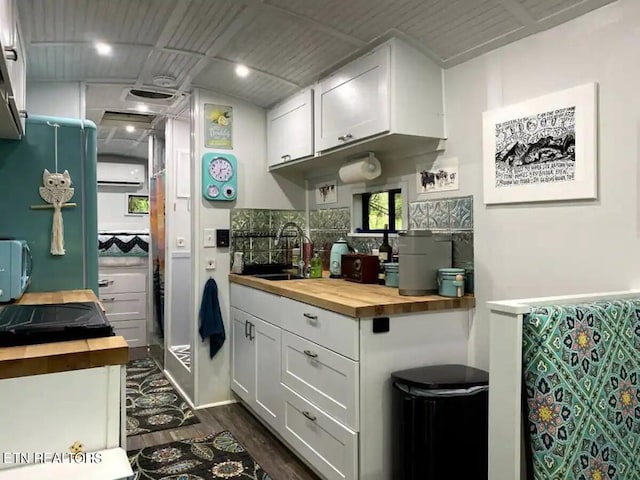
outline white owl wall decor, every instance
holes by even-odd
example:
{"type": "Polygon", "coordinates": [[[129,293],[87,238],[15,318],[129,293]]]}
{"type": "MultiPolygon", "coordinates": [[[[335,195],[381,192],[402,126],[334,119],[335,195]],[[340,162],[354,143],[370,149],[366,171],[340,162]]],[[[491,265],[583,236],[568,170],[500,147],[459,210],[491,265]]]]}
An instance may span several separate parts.
{"type": "Polygon", "coordinates": [[[64,242],[64,230],[61,209],[74,195],[74,190],[69,172],[66,170],[62,173],[50,173],[46,168],[43,173],[43,186],[39,188],[39,193],[43,200],[52,205],[54,211],[53,215],[51,247],[50,251],[52,255],[65,255],[64,242]]]}

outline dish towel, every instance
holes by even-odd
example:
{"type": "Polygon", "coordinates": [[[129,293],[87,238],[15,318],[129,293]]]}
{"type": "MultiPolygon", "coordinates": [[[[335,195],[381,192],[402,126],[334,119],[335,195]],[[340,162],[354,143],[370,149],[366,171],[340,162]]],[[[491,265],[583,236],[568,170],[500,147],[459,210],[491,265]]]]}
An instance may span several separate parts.
{"type": "Polygon", "coordinates": [[[535,307],[523,320],[523,369],[525,396],[523,405],[526,422],[529,478],[537,480],[561,479],[582,480],[640,480],[640,333],[640,299],[602,301],[586,304],[535,307]]]}
{"type": "Polygon", "coordinates": [[[210,278],[205,285],[202,300],[200,311],[200,325],[199,332],[203,342],[208,337],[210,342],[210,358],[213,358],[222,346],[226,338],[225,331],[218,298],[218,289],[217,284],[213,278],[210,278]]]}

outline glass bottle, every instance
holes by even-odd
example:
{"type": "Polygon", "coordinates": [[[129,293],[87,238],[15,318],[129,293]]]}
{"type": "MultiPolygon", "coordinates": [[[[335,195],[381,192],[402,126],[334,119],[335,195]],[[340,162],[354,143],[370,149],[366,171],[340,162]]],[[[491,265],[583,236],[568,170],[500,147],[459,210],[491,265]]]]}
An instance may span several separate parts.
{"type": "Polygon", "coordinates": [[[322,278],[322,261],[319,255],[317,250],[315,250],[314,255],[310,261],[310,278],[322,278]]]}
{"type": "Polygon", "coordinates": [[[378,250],[379,265],[378,284],[385,285],[385,276],[384,263],[390,262],[392,258],[392,248],[388,240],[388,225],[385,225],[385,228],[383,232],[383,240],[378,250]]]}

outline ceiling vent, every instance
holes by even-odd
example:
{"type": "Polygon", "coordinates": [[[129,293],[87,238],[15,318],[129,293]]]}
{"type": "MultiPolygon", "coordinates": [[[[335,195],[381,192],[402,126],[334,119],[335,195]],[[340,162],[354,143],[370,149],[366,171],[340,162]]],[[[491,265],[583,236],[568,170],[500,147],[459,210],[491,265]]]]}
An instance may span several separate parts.
{"type": "Polygon", "coordinates": [[[155,115],[151,115],[136,113],[127,113],[112,111],[105,111],[105,112],[100,122],[100,126],[124,127],[130,125],[134,126],[137,130],[150,130],[156,117],[155,115]]]}
{"type": "Polygon", "coordinates": [[[162,92],[146,90],[136,89],[130,89],[130,95],[143,99],[148,100],[167,100],[173,98],[174,94],[162,92]]]}
{"type": "Polygon", "coordinates": [[[167,75],[157,75],[159,76],[154,76],[152,80],[153,84],[159,87],[166,88],[173,88],[177,86],[177,80],[175,77],[167,75]]]}

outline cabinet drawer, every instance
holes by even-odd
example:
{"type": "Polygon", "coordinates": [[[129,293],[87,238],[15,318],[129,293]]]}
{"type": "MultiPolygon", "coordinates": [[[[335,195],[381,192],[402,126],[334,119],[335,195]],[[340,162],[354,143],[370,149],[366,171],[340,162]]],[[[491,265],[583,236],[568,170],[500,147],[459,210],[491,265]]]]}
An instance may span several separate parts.
{"type": "Polygon", "coordinates": [[[281,326],[281,320],[282,316],[281,311],[281,297],[252,288],[236,284],[230,284],[230,296],[231,306],[250,314],[256,317],[267,321],[277,326],[281,326]]]}
{"type": "Polygon", "coordinates": [[[358,363],[291,333],[285,331],[283,335],[282,362],[282,382],[295,391],[353,430],[358,431],[358,404],[359,374],[358,363]]]}
{"type": "Polygon", "coordinates": [[[123,321],[110,321],[116,335],[124,337],[130,348],[145,346],[147,345],[146,336],[146,320],[125,320],[123,321]]]}
{"type": "Polygon", "coordinates": [[[146,292],[146,275],[142,273],[105,274],[101,273],[99,275],[99,294],[101,295],[109,293],[133,293],[146,292]]]}
{"type": "Polygon", "coordinates": [[[359,359],[359,343],[358,320],[313,306],[283,297],[281,306],[282,316],[282,327],[287,330],[322,346],[355,360],[359,359]]]}
{"type": "Polygon", "coordinates": [[[146,293],[124,293],[103,295],[101,291],[100,300],[110,322],[122,320],[146,319],[146,293]]]}
{"type": "Polygon", "coordinates": [[[343,426],[287,387],[283,385],[285,400],[285,426],[283,434],[284,439],[328,480],[357,480],[357,434],[343,426]]]}

